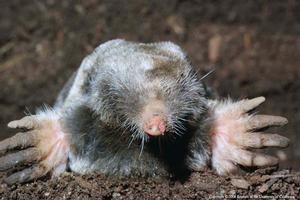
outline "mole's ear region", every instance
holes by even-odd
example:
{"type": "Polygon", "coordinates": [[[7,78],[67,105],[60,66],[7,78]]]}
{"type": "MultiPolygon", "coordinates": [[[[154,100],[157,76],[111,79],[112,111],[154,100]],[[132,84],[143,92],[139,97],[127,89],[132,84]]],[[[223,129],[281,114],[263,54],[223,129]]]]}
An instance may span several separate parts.
{"type": "Polygon", "coordinates": [[[164,135],[164,134],[166,130],[166,123],[164,119],[160,116],[158,115],[154,115],[156,116],[152,116],[149,120],[144,123],[143,128],[144,132],[152,136],[157,136],[164,135]]]}

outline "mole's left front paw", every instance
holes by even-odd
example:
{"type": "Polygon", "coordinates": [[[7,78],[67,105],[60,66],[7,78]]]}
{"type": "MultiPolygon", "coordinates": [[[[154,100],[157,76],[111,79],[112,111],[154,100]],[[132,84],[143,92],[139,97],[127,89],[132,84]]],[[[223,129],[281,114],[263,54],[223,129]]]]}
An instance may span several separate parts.
{"type": "Polygon", "coordinates": [[[255,166],[259,167],[276,165],[279,161],[276,157],[252,151],[251,149],[269,147],[287,147],[289,142],[288,138],[275,134],[268,134],[256,131],[273,126],[280,126],[284,125],[288,122],[286,118],[277,116],[263,115],[254,115],[248,114],[249,111],[255,108],[266,100],[263,96],[249,100],[242,100],[237,102],[233,102],[229,100],[224,102],[219,102],[217,101],[211,102],[211,107],[213,114],[213,126],[211,131],[212,141],[212,167],[220,174],[226,174],[234,172],[238,168],[237,164],[244,166],[255,166]]]}
{"type": "Polygon", "coordinates": [[[26,129],[27,131],[19,133],[12,137],[0,142],[0,165],[0,171],[5,171],[20,165],[25,166],[25,169],[14,173],[3,180],[9,184],[20,183],[25,182],[42,177],[48,173],[52,173],[52,175],[57,175],[63,172],[66,168],[69,145],[66,138],[66,134],[62,131],[61,125],[57,116],[49,111],[49,113],[47,114],[27,116],[20,120],[12,121],[7,125],[11,128],[19,128],[26,129]]]}

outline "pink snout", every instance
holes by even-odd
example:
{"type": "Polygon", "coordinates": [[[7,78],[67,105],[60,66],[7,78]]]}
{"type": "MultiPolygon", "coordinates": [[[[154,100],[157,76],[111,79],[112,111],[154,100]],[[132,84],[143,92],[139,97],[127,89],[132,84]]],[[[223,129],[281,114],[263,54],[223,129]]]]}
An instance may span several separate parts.
{"type": "Polygon", "coordinates": [[[164,135],[164,134],[166,130],[166,125],[165,121],[162,117],[158,116],[153,116],[149,121],[144,124],[143,128],[145,132],[146,133],[152,136],[155,136],[164,135]]]}

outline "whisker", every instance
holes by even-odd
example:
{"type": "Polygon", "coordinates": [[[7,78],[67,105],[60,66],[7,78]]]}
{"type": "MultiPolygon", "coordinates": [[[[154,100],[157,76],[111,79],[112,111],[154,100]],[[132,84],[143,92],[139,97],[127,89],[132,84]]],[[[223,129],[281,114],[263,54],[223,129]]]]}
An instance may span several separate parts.
{"type": "Polygon", "coordinates": [[[183,118],[178,116],[175,117],[175,118],[185,122],[188,122],[189,120],[183,118]]]}
{"type": "Polygon", "coordinates": [[[179,136],[182,136],[182,134],[180,130],[179,130],[177,126],[173,126],[173,129],[176,131],[174,133],[179,136]]]}
{"type": "Polygon", "coordinates": [[[142,137],[141,148],[140,152],[139,157],[140,158],[143,152],[144,146],[144,137],[142,137]]]}
{"type": "Polygon", "coordinates": [[[135,138],[136,137],[132,135],[131,138],[132,136],[132,138],[129,143],[128,146],[129,149],[131,145],[135,138]]]}
{"type": "Polygon", "coordinates": [[[25,106],[25,109],[24,114],[27,116],[29,116],[33,114],[31,112],[27,106],[25,106]]]}
{"type": "Polygon", "coordinates": [[[185,131],[186,131],[185,125],[184,127],[181,123],[176,123],[176,125],[180,130],[185,131]]]}
{"type": "Polygon", "coordinates": [[[211,70],[203,76],[199,79],[202,80],[206,78],[208,76],[215,71],[215,68],[214,68],[211,70]]]}

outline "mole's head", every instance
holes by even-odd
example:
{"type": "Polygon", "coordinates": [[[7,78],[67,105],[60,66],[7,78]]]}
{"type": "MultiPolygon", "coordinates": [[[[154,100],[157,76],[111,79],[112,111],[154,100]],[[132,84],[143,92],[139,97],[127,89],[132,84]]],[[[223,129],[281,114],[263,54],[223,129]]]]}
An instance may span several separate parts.
{"type": "Polygon", "coordinates": [[[109,123],[120,126],[135,138],[147,139],[153,137],[164,137],[180,135],[186,133],[187,124],[200,118],[205,111],[205,90],[195,71],[187,60],[185,55],[180,48],[172,43],[160,43],[156,44],[133,44],[117,55],[106,60],[108,68],[101,68],[101,81],[96,85],[100,86],[100,93],[97,97],[100,110],[97,112],[102,115],[101,119],[109,123]]]}
{"type": "MultiPolygon", "coordinates": [[[[106,73],[107,80],[102,83],[102,87],[106,90],[101,93],[106,93],[102,102],[104,110],[103,113],[110,117],[110,121],[113,121],[120,125],[131,134],[133,138],[140,138],[144,140],[153,137],[167,137],[185,134],[187,122],[194,120],[199,119],[205,111],[205,91],[195,72],[185,57],[183,58],[157,51],[157,55],[151,55],[147,56],[138,54],[133,55],[130,59],[130,63],[125,63],[129,60],[128,56],[122,60],[122,67],[116,68],[109,75],[106,73]]],[[[118,57],[119,60],[123,58],[118,57]]]]}

